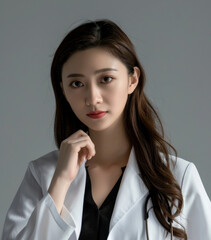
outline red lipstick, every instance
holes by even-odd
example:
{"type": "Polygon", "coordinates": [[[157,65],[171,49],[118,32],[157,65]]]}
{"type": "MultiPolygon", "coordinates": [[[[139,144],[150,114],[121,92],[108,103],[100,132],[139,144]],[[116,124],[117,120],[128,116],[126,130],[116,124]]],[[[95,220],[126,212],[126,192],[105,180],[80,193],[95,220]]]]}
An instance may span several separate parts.
{"type": "Polygon", "coordinates": [[[87,114],[88,117],[96,119],[101,118],[108,112],[105,111],[93,111],[95,112],[91,112],[87,114]]]}

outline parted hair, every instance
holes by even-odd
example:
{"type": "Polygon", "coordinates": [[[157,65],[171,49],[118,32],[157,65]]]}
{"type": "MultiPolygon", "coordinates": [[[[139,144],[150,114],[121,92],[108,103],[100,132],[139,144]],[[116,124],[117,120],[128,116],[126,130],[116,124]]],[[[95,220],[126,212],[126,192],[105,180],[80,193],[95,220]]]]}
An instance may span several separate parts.
{"type": "MultiPolygon", "coordinates": [[[[179,185],[173,175],[170,168],[170,151],[173,151],[176,158],[177,156],[177,151],[164,137],[164,130],[158,114],[145,94],[144,89],[146,79],[144,70],[137,56],[134,46],[128,37],[118,25],[110,20],[104,19],[93,21],[89,21],[82,24],[70,31],[61,42],[54,55],[51,67],[51,79],[55,97],[56,106],[54,126],[54,136],[57,147],[60,148],[61,142],[75,132],[80,129],[88,132],[88,127],[81,122],[76,116],[64,96],[60,86],[62,69],[63,65],[69,58],[75,52],[95,47],[100,47],[107,50],[120,60],[126,67],[129,74],[133,74],[135,65],[140,69],[140,75],[138,84],[133,93],[129,95],[124,110],[124,124],[127,136],[134,148],[138,166],[140,170],[141,176],[143,181],[148,188],[156,217],[162,226],[166,229],[167,233],[170,233],[172,223],[181,212],[183,205],[183,196],[179,185]]],[[[182,239],[188,239],[185,230],[182,226],[178,228],[173,226],[173,235],[182,239]]]]}

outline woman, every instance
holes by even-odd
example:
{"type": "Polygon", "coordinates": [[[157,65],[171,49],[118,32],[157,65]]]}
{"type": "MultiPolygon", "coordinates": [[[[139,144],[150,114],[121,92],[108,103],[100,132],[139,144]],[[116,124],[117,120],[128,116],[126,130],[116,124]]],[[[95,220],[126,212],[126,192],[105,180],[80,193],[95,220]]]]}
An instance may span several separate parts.
{"type": "Polygon", "coordinates": [[[108,20],[101,20],[82,24],[70,32],[61,43],[54,56],[51,69],[51,78],[56,100],[55,131],[55,140],[59,150],[51,152],[30,163],[22,183],[7,214],[3,234],[3,239],[107,239],[112,240],[159,239],[211,239],[211,232],[208,218],[211,211],[211,204],[203,186],[200,177],[194,164],[177,157],[177,152],[164,138],[164,132],[160,119],[144,93],[145,77],[144,71],[136,55],[133,45],[124,32],[114,23],[108,20]],[[170,155],[170,149],[174,150],[175,155],[170,155]]]}

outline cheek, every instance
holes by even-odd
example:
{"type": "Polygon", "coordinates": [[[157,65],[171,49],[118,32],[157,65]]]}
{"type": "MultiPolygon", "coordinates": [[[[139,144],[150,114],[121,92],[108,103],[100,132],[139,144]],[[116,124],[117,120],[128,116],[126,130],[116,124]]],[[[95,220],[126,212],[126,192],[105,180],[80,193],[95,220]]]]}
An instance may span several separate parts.
{"type": "Polygon", "coordinates": [[[125,104],[128,97],[128,91],[126,87],[124,86],[119,86],[121,87],[111,89],[108,93],[106,99],[107,97],[107,99],[113,106],[115,105],[120,107],[120,106],[125,104]]]}
{"type": "Polygon", "coordinates": [[[73,94],[68,94],[66,97],[66,99],[73,111],[75,112],[75,109],[76,111],[78,107],[80,103],[79,99],[80,100],[77,95],[73,94]]]}
{"type": "Polygon", "coordinates": [[[117,96],[122,95],[122,97],[126,95],[127,95],[128,89],[128,83],[127,85],[128,80],[123,77],[121,78],[120,76],[119,78],[110,88],[109,86],[109,91],[108,89],[110,95],[113,94],[111,95],[115,94],[117,96]]]}

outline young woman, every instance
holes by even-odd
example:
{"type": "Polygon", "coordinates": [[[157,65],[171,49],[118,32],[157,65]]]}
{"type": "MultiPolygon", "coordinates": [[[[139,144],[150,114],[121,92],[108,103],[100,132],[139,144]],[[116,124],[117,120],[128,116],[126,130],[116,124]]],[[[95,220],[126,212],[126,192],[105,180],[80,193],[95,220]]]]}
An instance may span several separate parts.
{"type": "Polygon", "coordinates": [[[160,119],[144,93],[145,77],[144,71],[136,55],[133,45],[124,32],[114,23],[108,20],[100,20],[82,24],[70,32],[60,44],[54,56],[51,69],[51,76],[56,102],[55,127],[55,139],[58,149],[30,162],[22,183],[13,201],[6,218],[3,234],[3,240],[49,239],[72,240],[94,239],[125,240],[148,239],[152,240],[171,239],[189,239],[193,240],[206,239],[211,239],[210,215],[211,211],[211,205],[196,168],[194,164],[177,157],[177,152],[164,138],[164,132],[160,119]],[[170,155],[170,149],[176,154],[170,155]]]}

